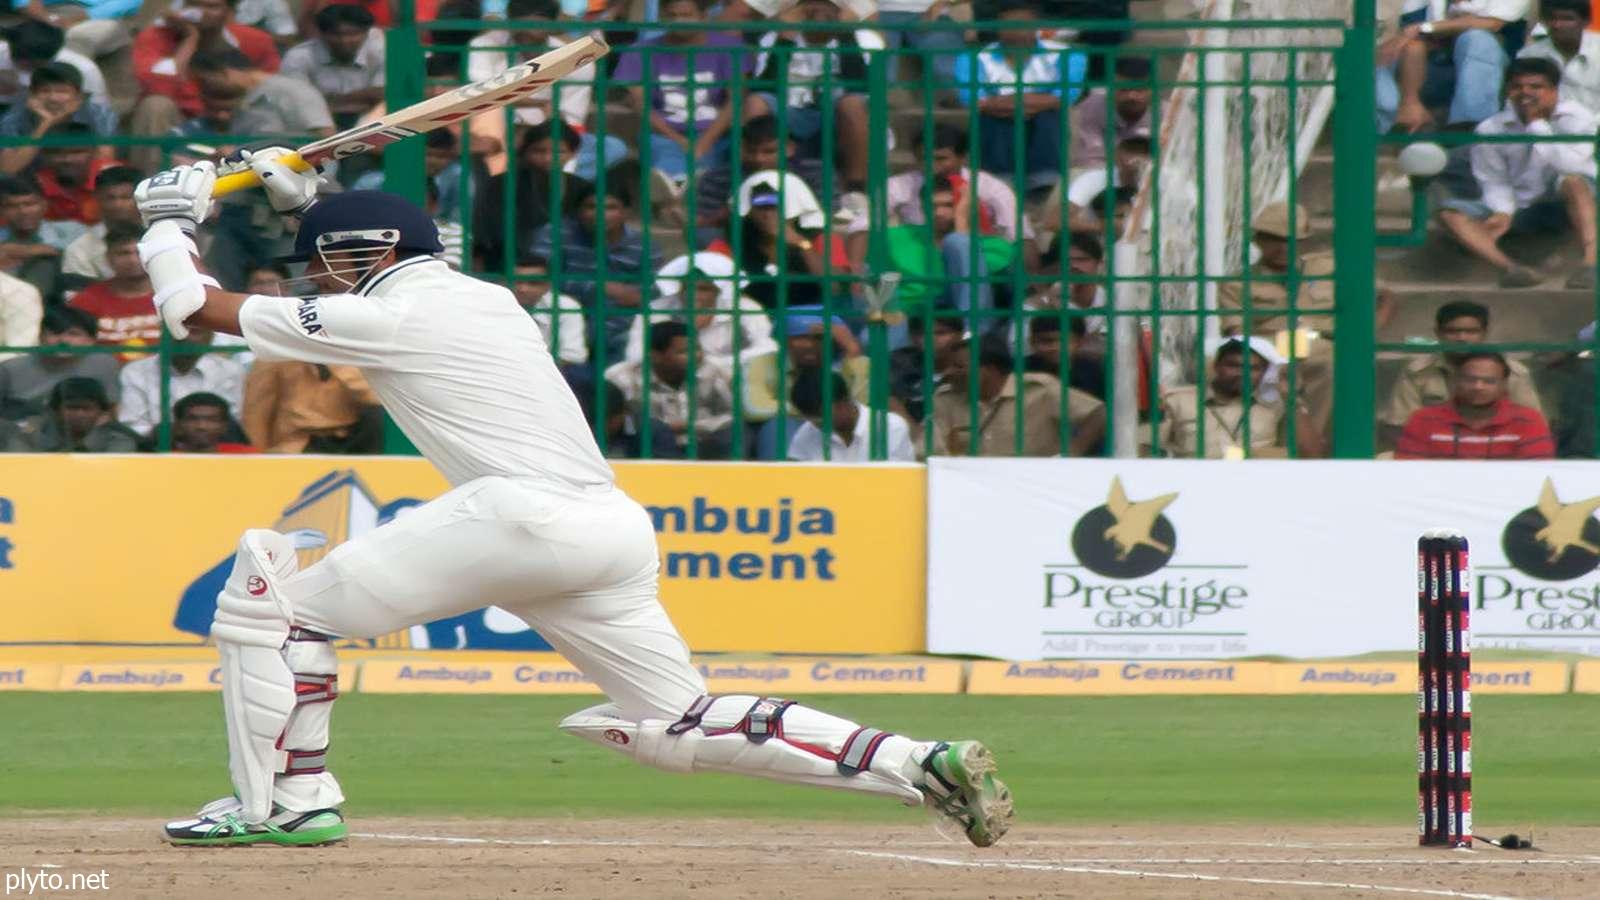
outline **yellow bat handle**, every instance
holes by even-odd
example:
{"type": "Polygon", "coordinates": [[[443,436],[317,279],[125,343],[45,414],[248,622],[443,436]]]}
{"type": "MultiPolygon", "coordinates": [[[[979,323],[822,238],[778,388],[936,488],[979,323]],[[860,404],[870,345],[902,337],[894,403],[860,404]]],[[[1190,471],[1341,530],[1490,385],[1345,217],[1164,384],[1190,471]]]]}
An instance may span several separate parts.
{"type": "MultiPolygon", "coordinates": [[[[253,171],[247,170],[219,177],[214,184],[212,196],[218,197],[259,186],[260,181],[253,171]]],[[[314,168],[296,153],[289,153],[279,157],[279,161],[297,171],[308,171],[314,168]]]]}

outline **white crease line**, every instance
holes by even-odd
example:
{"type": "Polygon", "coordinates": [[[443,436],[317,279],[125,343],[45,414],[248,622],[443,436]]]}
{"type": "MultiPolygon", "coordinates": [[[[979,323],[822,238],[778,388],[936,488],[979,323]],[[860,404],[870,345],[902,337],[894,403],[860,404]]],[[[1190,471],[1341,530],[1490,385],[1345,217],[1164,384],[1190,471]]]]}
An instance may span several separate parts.
{"type": "MultiPolygon", "coordinates": [[[[777,837],[765,842],[747,840],[726,842],[554,839],[500,839],[446,836],[352,832],[351,837],[387,840],[469,844],[502,844],[516,846],[623,846],[715,849],[752,846],[789,846],[777,837]]],[[[1386,845],[1375,843],[1304,843],[1213,841],[1174,841],[1030,840],[1024,839],[1010,841],[1007,849],[1048,848],[1081,848],[1182,846],[1199,847],[1209,846],[1254,847],[1287,850],[1299,849],[1320,850],[1341,848],[1384,849],[1386,845]]],[[[953,840],[932,841],[895,841],[895,846],[934,848],[964,847],[964,842],[953,840]]],[[[808,841],[808,846],[824,849],[858,849],[862,842],[822,842],[808,841]]]]}
{"type": "Polygon", "coordinates": [[[1389,858],[1115,858],[1090,857],[1066,859],[1059,862],[1073,864],[1118,865],[1318,865],[1345,866],[1376,866],[1399,865],[1408,867],[1423,866],[1456,866],[1461,867],[1484,866],[1569,865],[1586,866],[1600,864],[1596,859],[1580,857],[1478,858],[1451,858],[1421,859],[1397,855],[1389,858]]]}
{"type": "Polygon", "coordinates": [[[549,839],[527,840],[423,835],[353,832],[350,836],[360,838],[454,844],[563,847],[688,847],[712,845],[681,844],[649,841],[615,840],[573,840],[549,839]]]}
{"type": "Polygon", "coordinates": [[[842,852],[857,856],[950,867],[1054,872],[1226,883],[1238,883],[1283,886],[1328,888],[1344,890],[1361,890],[1458,898],[1465,900],[1517,900],[1517,898],[1501,895],[1373,884],[1208,875],[1196,873],[1181,873],[1005,861],[981,862],[871,851],[847,850],[842,852]]]}
{"type": "MultiPolygon", "coordinates": [[[[1476,858],[1465,856],[1449,858],[1425,859],[1397,855],[1385,858],[1139,858],[1090,857],[1072,859],[1050,864],[1109,865],[1238,865],[1455,866],[1600,865],[1600,857],[1585,856],[1569,857],[1476,858]]],[[[466,845],[489,845],[543,847],[617,847],[683,849],[732,849],[777,846],[777,842],[749,841],[674,841],[579,839],[517,839],[355,832],[352,837],[373,839],[466,845]]],[[[857,853],[874,853],[860,848],[859,842],[843,843],[809,843],[812,848],[857,853]]],[[[954,842],[898,842],[900,846],[949,846],[954,842]]],[[[1045,846],[1045,841],[1028,844],[1015,843],[1006,848],[1013,850],[1045,846]]],[[[1048,842],[1057,847],[1068,842],[1048,842]]]]}

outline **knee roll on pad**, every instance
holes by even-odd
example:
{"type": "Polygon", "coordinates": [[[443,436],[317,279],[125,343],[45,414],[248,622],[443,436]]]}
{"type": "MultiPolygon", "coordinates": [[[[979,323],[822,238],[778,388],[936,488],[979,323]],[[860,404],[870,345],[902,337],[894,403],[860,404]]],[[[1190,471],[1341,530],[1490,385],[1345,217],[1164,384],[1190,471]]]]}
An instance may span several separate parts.
{"type": "Polygon", "coordinates": [[[211,634],[219,642],[280,649],[287,639],[292,617],[292,607],[280,584],[298,571],[298,562],[293,543],[287,536],[269,530],[255,529],[246,532],[240,541],[231,574],[218,598],[211,634]]]}

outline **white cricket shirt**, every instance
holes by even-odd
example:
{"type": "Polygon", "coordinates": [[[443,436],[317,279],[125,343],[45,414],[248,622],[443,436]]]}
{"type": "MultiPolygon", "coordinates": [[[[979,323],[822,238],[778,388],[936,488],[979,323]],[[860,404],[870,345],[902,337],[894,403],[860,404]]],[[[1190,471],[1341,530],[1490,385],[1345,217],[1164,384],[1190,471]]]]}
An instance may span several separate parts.
{"type": "Polygon", "coordinates": [[[482,476],[551,476],[576,484],[611,484],[614,476],[599,450],[576,399],[558,371],[540,330],[507,289],[459,274],[434,257],[413,257],[368,278],[351,294],[283,298],[253,295],[240,308],[242,335],[261,359],[358,366],[401,430],[454,486],[482,476]]]}

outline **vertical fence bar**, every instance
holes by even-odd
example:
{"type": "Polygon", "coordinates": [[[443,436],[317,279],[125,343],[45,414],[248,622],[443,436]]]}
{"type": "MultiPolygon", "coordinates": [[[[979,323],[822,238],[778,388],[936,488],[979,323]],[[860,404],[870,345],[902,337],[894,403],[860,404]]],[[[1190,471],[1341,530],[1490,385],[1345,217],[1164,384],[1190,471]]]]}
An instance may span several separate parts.
{"type": "Polygon", "coordinates": [[[1375,302],[1376,191],[1378,138],[1375,128],[1375,44],[1376,0],[1356,0],[1353,26],[1347,29],[1337,55],[1336,71],[1337,119],[1334,134],[1334,181],[1335,327],[1339,342],[1334,359],[1333,455],[1341,459],[1370,458],[1375,450],[1374,434],[1376,325],[1375,302]]]}
{"type": "MultiPolygon", "coordinates": [[[[385,83],[385,102],[387,110],[398,110],[419,102],[424,96],[425,62],[413,2],[399,2],[397,7],[395,20],[386,32],[385,83]]],[[[386,191],[400,195],[421,207],[426,205],[425,173],[426,163],[425,142],[421,140],[397,141],[385,149],[383,157],[384,185],[386,191]]],[[[385,455],[417,455],[416,448],[386,413],[383,444],[385,455]]]]}

